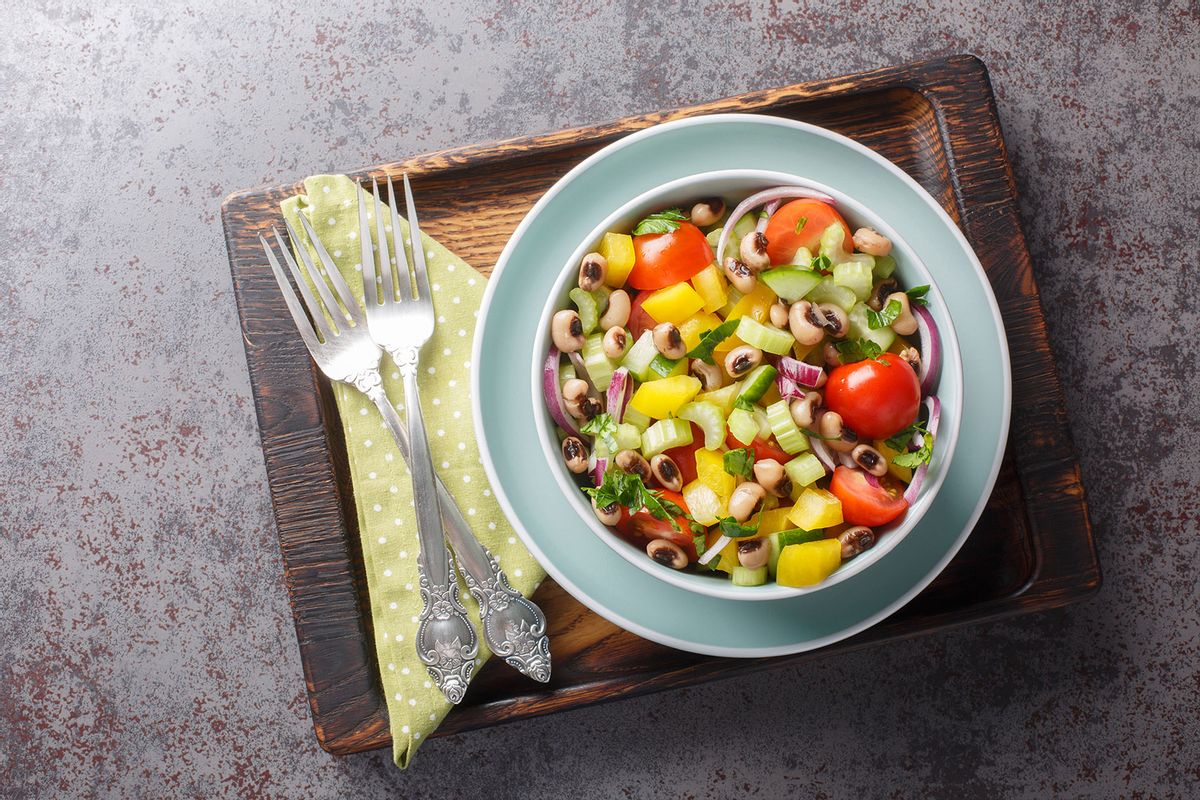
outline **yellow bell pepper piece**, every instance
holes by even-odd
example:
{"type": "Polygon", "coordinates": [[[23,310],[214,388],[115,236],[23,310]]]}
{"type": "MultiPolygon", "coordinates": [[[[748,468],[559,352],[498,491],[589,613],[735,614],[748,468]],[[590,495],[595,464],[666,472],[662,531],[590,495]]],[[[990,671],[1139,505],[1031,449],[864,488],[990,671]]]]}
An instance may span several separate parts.
{"type": "Polygon", "coordinates": [[[645,300],[642,306],[643,310],[659,323],[669,322],[678,325],[701,309],[704,303],[699,294],[686,282],[681,282],[656,291],[645,300]]]}
{"type": "Polygon", "coordinates": [[[739,564],[737,553],[737,540],[731,540],[721,551],[717,561],[709,563],[714,565],[716,569],[727,573],[732,574],[734,567],[739,564]]]}
{"type": "Polygon", "coordinates": [[[716,451],[710,451],[698,448],[695,452],[695,460],[697,475],[697,480],[707,486],[727,504],[736,486],[736,478],[724,471],[723,453],[716,451]]]}
{"type": "Polygon", "coordinates": [[[691,278],[692,285],[704,301],[703,310],[712,313],[722,308],[728,303],[727,282],[723,272],[714,262],[691,278]]]}
{"type": "Polygon", "coordinates": [[[620,288],[624,285],[635,263],[635,253],[631,235],[609,232],[604,235],[596,251],[607,260],[605,283],[612,288],[620,288]]]}
{"type": "Polygon", "coordinates": [[[823,581],[841,565],[841,543],[836,539],[825,539],[790,545],[784,548],[779,557],[776,574],[776,580],[778,584],[791,587],[803,587],[815,585],[823,581]]]}
{"type": "Polygon", "coordinates": [[[686,348],[690,351],[699,344],[702,334],[708,331],[716,329],[721,323],[720,318],[713,314],[705,312],[701,312],[693,315],[679,324],[679,329],[686,348]]]}
{"type": "MultiPolygon", "coordinates": [[[[766,323],[769,319],[769,309],[778,297],[764,282],[759,281],[754,290],[742,297],[731,309],[726,318],[728,320],[749,316],[759,322],[766,323]]],[[[727,352],[745,343],[734,334],[716,346],[715,352],[722,353],[727,352]]]]}
{"type": "Polygon", "coordinates": [[[723,498],[711,487],[702,480],[698,479],[688,484],[683,488],[682,493],[687,507],[695,521],[705,526],[714,525],[723,517],[728,515],[727,508],[727,498],[723,498]]]}
{"type": "Polygon", "coordinates": [[[821,350],[822,359],[820,365],[824,366],[823,351],[823,346],[821,342],[811,345],[805,345],[796,341],[793,346],[794,357],[798,360],[811,362],[807,357],[815,351],[821,350]]]}
{"type": "Polygon", "coordinates": [[[681,407],[694,398],[701,388],[701,382],[691,375],[678,375],[645,383],[638,388],[630,402],[634,409],[654,419],[664,419],[673,414],[681,407]]]}
{"type": "Polygon", "coordinates": [[[902,481],[906,484],[911,483],[913,473],[912,469],[894,464],[891,460],[900,452],[889,448],[885,440],[878,440],[873,443],[875,447],[884,456],[888,464],[888,470],[891,475],[902,481]]]}
{"type": "Polygon", "coordinates": [[[843,520],[841,501],[827,490],[810,487],[803,491],[787,517],[797,527],[807,530],[818,530],[841,524],[843,520]]]}
{"type": "Polygon", "coordinates": [[[788,516],[793,507],[785,505],[774,509],[762,512],[760,518],[760,524],[758,536],[765,536],[776,532],[790,529],[794,527],[788,520],[788,516]]]}

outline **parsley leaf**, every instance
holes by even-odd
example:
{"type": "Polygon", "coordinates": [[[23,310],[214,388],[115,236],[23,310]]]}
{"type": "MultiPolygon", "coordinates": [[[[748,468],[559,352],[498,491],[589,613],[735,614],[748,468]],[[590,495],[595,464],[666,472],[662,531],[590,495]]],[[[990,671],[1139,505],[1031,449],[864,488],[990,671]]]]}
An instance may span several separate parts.
{"type": "Polygon", "coordinates": [[[924,306],[928,305],[926,296],[930,287],[929,285],[921,285],[906,290],[906,293],[910,299],[910,302],[919,305],[924,306]]]}
{"type": "Polygon", "coordinates": [[[898,466],[909,468],[915,468],[930,461],[935,437],[919,423],[914,423],[886,441],[890,449],[899,451],[897,455],[892,458],[892,463],[898,466]],[[914,434],[920,434],[922,438],[922,445],[917,451],[909,452],[908,446],[914,434]]]}
{"type": "Polygon", "coordinates": [[[759,530],[761,522],[761,517],[756,517],[753,521],[753,525],[739,523],[732,517],[727,517],[719,520],[718,524],[723,535],[735,539],[745,538],[753,536],[757,534],[759,530]]]}
{"type": "Polygon", "coordinates": [[[875,342],[865,339],[847,339],[835,344],[840,359],[843,364],[853,363],[869,359],[878,359],[883,351],[875,342]]]}
{"type": "Polygon", "coordinates": [[[684,516],[682,508],[670,500],[663,499],[659,491],[648,489],[638,475],[625,472],[614,466],[609,468],[600,487],[584,487],[583,491],[593,499],[598,507],[604,508],[615,503],[629,509],[632,514],[644,509],[658,520],[669,521],[673,529],[682,530],[674,517],[684,516]]]}
{"type": "Polygon", "coordinates": [[[798,219],[795,229],[795,234],[800,234],[803,229],[806,225],[809,219],[805,216],[803,216],[798,219]]]}
{"type": "Polygon", "coordinates": [[[867,316],[869,328],[873,330],[884,328],[889,326],[903,313],[903,307],[899,300],[893,299],[888,302],[883,310],[880,313],[870,309],[867,310],[867,316]]]}
{"type": "Polygon", "coordinates": [[[650,214],[633,229],[633,235],[671,233],[679,227],[678,223],[690,219],[678,208],[672,208],[650,214]]]}
{"type": "Polygon", "coordinates": [[[723,457],[724,471],[728,474],[750,479],[753,473],[753,467],[755,459],[753,450],[749,448],[728,450],[723,457]]]}
{"type": "Polygon", "coordinates": [[[617,430],[617,424],[610,413],[600,413],[581,427],[581,432],[592,435],[606,446],[610,452],[616,452],[619,448],[615,437],[617,430]]]}
{"type": "Polygon", "coordinates": [[[687,353],[687,358],[697,358],[709,364],[715,364],[712,354],[716,346],[732,335],[740,323],[740,319],[732,319],[722,323],[716,328],[702,334],[699,342],[692,350],[687,353]]]}

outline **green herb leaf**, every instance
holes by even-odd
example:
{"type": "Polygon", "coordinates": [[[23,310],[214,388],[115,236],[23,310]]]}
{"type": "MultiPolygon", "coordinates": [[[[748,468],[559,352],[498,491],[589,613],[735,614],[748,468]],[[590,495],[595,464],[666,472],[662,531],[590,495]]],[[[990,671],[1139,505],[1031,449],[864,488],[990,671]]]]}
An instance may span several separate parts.
{"type": "Polygon", "coordinates": [[[865,339],[847,339],[835,344],[840,359],[843,364],[853,363],[869,359],[878,359],[883,351],[875,342],[865,339]]]}
{"type": "Polygon", "coordinates": [[[812,259],[810,269],[813,271],[819,272],[823,270],[830,270],[832,267],[832,262],[826,255],[820,254],[812,259]]]}
{"type": "Polygon", "coordinates": [[[672,208],[650,214],[633,229],[633,235],[670,233],[679,228],[679,222],[690,219],[678,208],[672,208]]]}
{"type": "Polygon", "coordinates": [[[720,519],[718,524],[723,535],[735,539],[751,537],[757,534],[761,523],[761,516],[756,516],[753,521],[753,525],[739,523],[732,517],[728,517],[720,519]]]}
{"type": "Polygon", "coordinates": [[[594,499],[597,506],[602,508],[616,503],[635,513],[643,508],[655,518],[670,522],[673,529],[682,530],[675,518],[685,515],[683,510],[674,502],[662,498],[660,491],[648,489],[638,475],[626,472],[614,466],[608,469],[600,487],[584,487],[583,491],[594,499]]]}
{"type": "Polygon", "coordinates": [[[929,285],[921,285],[906,290],[906,293],[910,299],[910,302],[922,306],[927,306],[927,301],[926,296],[930,287],[929,285]]]}
{"type": "Polygon", "coordinates": [[[893,299],[888,302],[883,310],[880,313],[870,309],[867,310],[867,316],[869,328],[873,330],[884,328],[889,326],[903,313],[903,306],[899,300],[893,299]]]}
{"type": "Polygon", "coordinates": [[[809,219],[805,216],[803,216],[798,219],[795,229],[795,234],[800,234],[803,229],[806,225],[809,219]]]}
{"type": "Polygon", "coordinates": [[[892,463],[902,467],[915,468],[930,461],[932,454],[934,439],[933,435],[919,423],[914,423],[887,440],[888,448],[900,452],[892,458],[892,463]],[[922,435],[922,445],[917,451],[909,452],[908,447],[913,435],[918,433],[922,435]]]}
{"type": "Polygon", "coordinates": [[[714,329],[702,334],[699,342],[692,350],[687,353],[687,358],[697,358],[709,364],[714,364],[712,353],[718,345],[734,333],[740,323],[740,319],[732,319],[724,322],[714,329]]]}
{"type": "Polygon", "coordinates": [[[706,543],[707,537],[706,532],[695,533],[694,538],[694,545],[698,557],[702,555],[707,550],[706,543]]]}
{"type": "Polygon", "coordinates": [[[615,452],[619,449],[616,438],[617,424],[609,413],[600,413],[581,427],[582,432],[593,436],[604,444],[610,452],[615,452]]]}
{"type": "Polygon", "coordinates": [[[728,450],[723,457],[723,465],[726,473],[748,479],[752,476],[755,459],[753,450],[749,448],[728,450]]]}

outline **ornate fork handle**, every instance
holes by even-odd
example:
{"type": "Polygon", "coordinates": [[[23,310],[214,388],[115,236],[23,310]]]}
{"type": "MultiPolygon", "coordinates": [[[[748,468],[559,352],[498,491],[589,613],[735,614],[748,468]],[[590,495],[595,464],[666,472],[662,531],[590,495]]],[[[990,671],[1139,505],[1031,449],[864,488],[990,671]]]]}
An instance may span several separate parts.
{"type": "MultiPolygon", "coordinates": [[[[540,607],[513,589],[495,557],[475,537],[441,479],[435,478],[443,529],[453,548],[464,581],[479,605],[484,638],[491,650],[520,672],[542,683],[550,679],[551,665],[546,619],[540,607]]],[[[388,402],[380,386],[373,390],[363,389],[376,403],[395,436],[398,448],[406,462],[410,457],[407,434],[399,417],[388,402]]]]}
{"type": "Polygon", "coordinates": [[[371,384],[365,391],[379,409],[407,461],[412,474],[420,551],[418,559],[419,582],[423,605],[419,619],[416,641],[418,655],[434,681],[453,704],[462,701],[474,670],[478,647],[477,636],[459,599],[457,582],[451,573],[450,558],[442,533],[439,493],[435,489],[435,475],[417,392],[416,372],[418,357],[416,348],[396,349],[392,354],[403,379],[408,420],[407,430],[387,398],[380,383],[371,384]]]}

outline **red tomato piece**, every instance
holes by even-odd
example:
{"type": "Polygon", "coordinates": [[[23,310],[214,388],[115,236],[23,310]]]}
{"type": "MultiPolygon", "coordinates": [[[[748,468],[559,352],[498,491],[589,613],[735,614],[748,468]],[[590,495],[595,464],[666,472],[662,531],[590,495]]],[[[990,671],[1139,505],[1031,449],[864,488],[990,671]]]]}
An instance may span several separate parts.
{"type": "Polygon", "coordinates": [[[885,353],[877,359],[869,359],[836,367],[829,375],[825,389],[825,404],[829,409],[838,413],[846,424],[862,439],[883,439],[891,437],[914,422],[920,406],[920,385],[916,373],[908,363],[893,353],[885,353]]]}
{"type": "Polygon", "coordinates": [[[693,439],[691,444],[665,450],[665,454],[672,458],[678,467],[681,474],[682,481],[685,486],[698,478],[695,459],[695,452],[703,448],[704,434],[695,423],[691,423],[691,428],[693,439]]]}
{"type": "Polygon", "coordinates": [[[652,330],[657,323],[642,307],[646,299],[652,295],[651,291],[638,292],[631,305],[631,309],[627,326],[630,333],[631,342],[636,342],[646,330],[652,330]]]}
{"type": "Polygon", "coordinates": [[[689,279],[714,261],[715,257],[703,232],[689,222],[681,222],[676,230],[663,234],[645,234],[634,236],[635,264],[627,279],[627,285],[640,290],[655,290],[689,279]]]}
{"type": "MultiPolygon", "coordinates": [[[[756,461],[762,460],[773,459],[783,464],[795,457],[787,453],[778,447],[773,436],[767,441],[757,438],[748,446],[753,450],[756,461]]],[[[746,447],[730,433],[725,440],[726,447],[730,449],[742,449],[746,447]]]]}
{"type": "Polygon", "coordinates": [[[871,485],[865,472],[840,466],[835,469],[830,485],[830,491],[841,501],[844,520],[852,525],[879,526],[891,522],[903,514],[909,505],[897,483],[886,476],[876,480],[877,485],[871,485]]]}
{"type": "MultiPolygon", "coordinates": [[[[678,525],[679,531],[672,527],[671,521],[658,519],[643,509],[631,515],[628,510],[622,507],[620,518],[614,527],[623,538],[636,546],[642,547],[656,539],[665,539],[678,545],[687,555],[689,562],[695,562],[698,557],[693,536],[686,517],[676,517],[674,521],[678,525]]],[[[667,490],[661,490],[661,497],[675,503],[687,513],[687,507],[682,496],[678,493],[667,490]]]]}
{"type": "Polygon", "coordinates": [[[773,265],[790,263],[801,246],[816,254],[821,235],[831,223],[839,223],[844,230],[843,249],[848,253],[853,252],[852,235],[844,220],[834,207],[822,201],[810,199],[797,199],[783,205],[770,218],[764,233],[768,240],[767,253],[773,265]],[[805,222],[797,232],[801,219],[805,222]]]}

